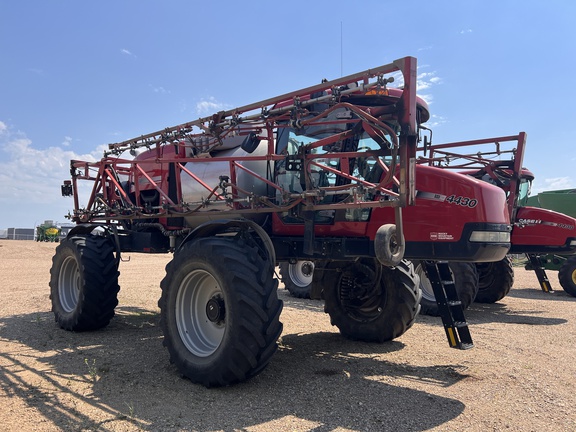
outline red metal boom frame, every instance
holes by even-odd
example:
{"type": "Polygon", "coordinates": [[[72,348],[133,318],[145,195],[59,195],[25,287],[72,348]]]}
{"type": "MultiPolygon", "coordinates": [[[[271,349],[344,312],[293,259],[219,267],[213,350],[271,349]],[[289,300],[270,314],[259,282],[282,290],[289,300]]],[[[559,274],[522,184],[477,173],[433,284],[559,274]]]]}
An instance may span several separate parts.
{"type": "Polygon", "coordinates": [[[423,152],[417,159],[418,163],[423,163],[433,166],[460,171],[469,170],[483,170],[494,180],[499,179],[495,171],[499,169],[505,169],[509,182],[501,186],[507,194],[507,206],[512,223],[514,220],[519,182],[521,175],[527,136],[525,132],[521,132],[517,135],[449,143],[418,147],[417,151],[423,152]],[[495,150],[484,150],[473,153],[457,153],[453,149],[492,144],[495,150]],[[501,145],[510,142],[515,143],[515,147],[501,145]],[[509,159],[500,159],[505,155],[509,155],[509,159]]]}
{"type": "MultiPolygon", "coordinates": [[[[101,161],[93,162],[71,160],[72,185],[75,211],[69,218],[77,222],[100,222],[111,223],[125,219],[139,219],[190,216],[207,206],[222,203],[236,213],[275,212],[286,211],[300,203],[308,211],[341,208],[391,206],[398,208],[414,204],[414,168],[418,136],[416,120],[416,58],[406,57],[392,63],[224,112],[111,145],[101,161]],[[321,164],[316,160],[326,158],[328,154],[313,154],[310,150],[345,139],[351,131],[341,132],[302,147],[300,155],[307,175],[312,168],[335,174],[350,181],[348,185],[315,187],[306,174],[306,188],[300,193],[290,193],[268,179],[242,166],[241,162],[261,160],[272,164],[286,159],[286,154],[275,154],[273,131],[280,127],[301,127],[326,123],[325,116],[335,109],[344,107],[353,111],[364,129],[392,137],[391,149],[365,152],[345,152],[329,153],[329,159],[341,161],[338,169],[321,164]],[[176,199],[170,196],[142,165],[151,164],[174,164],[178,180],[181,175],[187,175],[207,190],[207,197],[200,202],[189,203],[183,202],[180,180],[176,186],[176,199]],[[387,93],[386,84],[392,81],[384,76],[398,71],[403,75],[404,83],[402,94],[395,104],[376,116],[372,116],[370,108],[351,104],[341,100],[343,96],[365,92],[387,93]],[[268,141],[268,153],[263,156],[225,157],[208,157],[208,152],[221,146],[224,139],[238,135],[247,136],[251,133],[261,135],[263,131],[268,132],[260,138],[268,141]],[[350,159],[361,157],[373,157],[386,174],[383,180],[377,183],[368,182],[350,173],[350,159]],[[207,185],[194,172],[193,163],[208,162],[229,162],[230,178],[224,179],[217,185],[207,185]],[[280,204],[268,196],[257,196],[241,189],[236,182],[237,170],[242,170],[277,191],[284,198],[280,204]],[[161,195],[160,204],[154,208],[145,208],[139,199],[141,188],[154,189],[161,195]],[[78,180],[85,180],[94,182],[87,204],[81,208],[78,196],[78,180]],[[134,152],[142,148],[155,151],[155,158],[144,160],[125,159],[120,157],[126,151],[134,152]],[[348,194],[349,199],[340,203],[321,204],[319,199],[332,194],[348,194]],[[327,110],[311,118],[308,108],[319,103],[330,105],[327,110]],[[380,200],[364,200],[359,196],[367,190],[380,195],[380,200]],[[124,189],[122,179],[133,179],[134,196],[124,189]],[[381,162],[380,156],[391,156],[394,162],[388,166],[381,162]],[[385,122],[392,122],[400,127],[398,136],[385,122]],[[173,151],[165,151],[172,145],[173,151]],[[396,172],[397,161],[400,169],[396,172]]],[[[398,210],[396,223],[401,226],[401,215],[398,210]]]]}

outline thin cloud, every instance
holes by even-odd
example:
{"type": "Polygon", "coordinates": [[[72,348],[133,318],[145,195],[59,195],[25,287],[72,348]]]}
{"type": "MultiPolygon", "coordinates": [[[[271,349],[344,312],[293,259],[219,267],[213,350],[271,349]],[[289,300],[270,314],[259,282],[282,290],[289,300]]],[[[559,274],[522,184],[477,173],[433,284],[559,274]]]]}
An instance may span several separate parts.
{"type": "Polygon", "coordinates": [[[532,195],[542,192],[550,190],[554,190],[569,189],[576,187],[576,181],[572,178],[568,176],[558,177],[546,178],[541,181],[537,179],[534,183],[534,187],[532,189],[532,195]]]}
{"type": "Polygon", "coordinates": [[[213,97],[209,97],[208,99],[204,99],[196,104],[196,113],[200,115],[207,115],[215,113],[219,111],[226,110],[232,108],[232,106],[218,101],[213,97]]]}
{"type": "Polygon", "coordinates": [[[431,105],[433,102],[433,95],[429,94],[419,94],[418,96],[422,99],[429,105],[431,105]]]}
{"type": "Polygon", "coordinates": [[[417,91],[420,92],[428,89],[435,85],[442,83],[441,78],[437,77],[435,72],[425,72],[417,75],[417,91]]]}
{"type": "Polygon", "coordinates": [[[471,29],[464,29],[460,31],[460,34],[469,34],[473,32],[473,30],[471,29]]]}
{"type": "Polygon", "coordinates": [[[568,188],[573,187],[574,183],[572,179],[570,177],[566,176],[564,177],[560,177],[550,178],[544,179],[544,183],[548,186],[553,187],[564,188],[568,188]]]}
{"type": "Polygon", "coordinates": [[[417,88],[418,96],[425,100],[429,105],[433,103],[434,98],[431,92],[432,88],[437,85],[442,84],[442,79],[436,75],[435,71],[430,72],[422,72],[417,75],[417,88]]]}
{"type": "MultiPolygon", "coordinates": [[[[430,72],[422,72],[417,75],[417,92],[421,92],[429,89],[434,86],[442,83],[444,81],[439,77],[438,77],[435,71],[430,72]]],[[[403,75],[399,72],[395,72],[391,75],[394,79],[393,86],[400,88],[404,87],[404,82],[403,75]]]]}
{"type": "Polygon", "coordinates": [[[136,58],[136,54],[135,56],[132,52],[128,50],[123,48],[123,49],[120,50],[121,52],[122,53],[129,56],[136,58]]]}
{"type": "Polygon", "coordinates": [[[169,94],[172,93],[168,90],[161,86],[154,86],[150,85],[150,87],[154,93],[165,94],[169,94]]]}
{"type": "Polygon", "coordinates": [[[448,123],[448,122],[447,118],[438,115],[432,114],[430,117],[429,121],[425,124],[427,127],[433,128],[441,126],[444,124],[448,123]]]}
{"type": "MultiPolygon", "coordinates": [[[[443,82],[442,78],[437,76],[436,70],[429,72],[420,72],[417,76],[417,82],[416,84],[418,97],[424,100],[429,105],[433,104],[434,97],[431,92],[435,86],[442,84],[443,82]]],[[[399,72],[395,72],[390,75],[394,78],[393,86],[399,88],[403,88],[404,84],[403,75],[399,72]]],[[[445,118],[432,115],[432,116],[427,125],[432,127],[446,123],[447,119],[445,118]]],[[[419,66],[419,70],[426,69],[427,65],[419,66]]]]}
{"type": "Polygon", "coordinates": [[[64,141],[60,144],[64,147],[69,147],[72,142],[72,138],[68,136],[65,136],[64,139],[64,141]]]}

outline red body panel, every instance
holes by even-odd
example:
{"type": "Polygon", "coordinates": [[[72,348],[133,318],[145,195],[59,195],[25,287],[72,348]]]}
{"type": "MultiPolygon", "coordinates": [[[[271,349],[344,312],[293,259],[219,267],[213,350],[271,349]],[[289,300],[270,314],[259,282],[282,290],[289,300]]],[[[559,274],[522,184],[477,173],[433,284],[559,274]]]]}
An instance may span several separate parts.
{"type": "MultiPolygon", "coordinates": [[[[409,206],[403,209],[404,236],[407,242],[455,242],[460,240],[465,223],[487,223],[510,224],[505,204],[506,200],[504,192],[500,188],[472,178],[441,169],[422,165],[416,165],[416,188],[418,192],[415,206],[409,206]]],[[[373,239],[379,227],[388,223],[394,223],[394,209],[389,207],[374,208],[368,222],[356,222],[336,221],[329,225],[315,225],[316,236],[364,236],[373,239]]],[[[304,224],[286,224],[274,214],[273,233],[279,235],[304,235],[304,224]]]]}
{"type": "MultiPolygon", "coordinates": [[[[417,165],[416,185],[417,193],[415,206],[406,207],[403,211],[404,225],[404,235],[407,242],[419,241],[417,242],[454,242],[460,240],[465,223],[487,223],[510,224],[508,213],[505,205],[506,199],[505,195],[501,189],[483,182],[445,170],[421,165],[417,165]]],[[[367,233],[370,238],[374,235],[379,226],[387,220],[393,220],[393,210],[388,208],[375,209],[374,219],[370,225],[367,233]]]]}
{"type": "Polygon", "coordinates": [[[550,251],[551,247],[559,247],[566,246],[569,239],[576,239],[576,219],[564,214],[545,209],[532,207],[520,207],[517,212],[516,219],[513,229],[511,239],[515,249],[524,246],[546,246],[546,250],[550,251]]]}

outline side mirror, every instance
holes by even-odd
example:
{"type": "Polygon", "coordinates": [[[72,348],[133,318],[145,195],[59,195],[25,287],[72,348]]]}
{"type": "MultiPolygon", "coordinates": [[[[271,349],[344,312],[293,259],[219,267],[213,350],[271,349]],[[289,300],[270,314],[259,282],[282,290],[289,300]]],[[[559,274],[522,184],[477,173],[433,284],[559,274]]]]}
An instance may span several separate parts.
{"type": "Polygon", "coordinates": [[[73,191],[72,182],[69,180],[65,180],[63,184],[61,186],[61,190],[62,196],[66,197],[67,196],[71,196],[73,195],[73,191]]]}
{"type": "Polygon", "coordinates": [[[258,146],[260,142],[260,139],[255,132],[250,132],[246,137],[242,143],[241,148],[245,151],[250,154],[254,152],[258,146]]]}

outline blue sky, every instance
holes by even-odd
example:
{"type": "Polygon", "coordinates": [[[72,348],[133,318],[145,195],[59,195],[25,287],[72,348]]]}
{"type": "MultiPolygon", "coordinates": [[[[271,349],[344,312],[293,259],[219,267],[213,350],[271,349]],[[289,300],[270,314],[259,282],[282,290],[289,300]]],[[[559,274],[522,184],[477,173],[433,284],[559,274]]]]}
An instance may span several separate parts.
{"type": "Polygon", "coordinates": [[[576,1],[412,1],[306,1],[276,2],[262,1],[226,2],[121,0],[96,2],[27,0],[0,2],[0,228],[31,227],[47,219],[66,222],[64,216],[72,207],[72,199],[60,197],[60,183],[69,176],[69,159],[100,158],[105,145],[205,116],[224,108],[239,106],[333,78],[378,66],[408,55],[418,58],[421,94],[430,102],[435,143],[510,135],[525,131],[529,135],[525,163],[536,175],[535,191],[576,187],[576,150],[572,141],[575,136],[576,1]]]}

